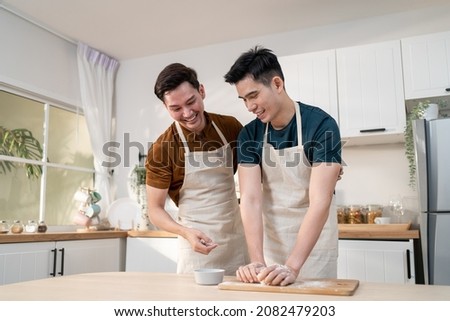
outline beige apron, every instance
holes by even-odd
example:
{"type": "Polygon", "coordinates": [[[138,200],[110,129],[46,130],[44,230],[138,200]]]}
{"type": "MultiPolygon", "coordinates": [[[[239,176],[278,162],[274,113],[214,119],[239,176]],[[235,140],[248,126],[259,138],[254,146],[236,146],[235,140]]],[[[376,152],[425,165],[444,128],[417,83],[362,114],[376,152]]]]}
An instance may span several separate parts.
{"type": "MultiPolygon", "coordinates": [[[[267,264],[284,264],[291,252],[295,243],[299,229],[309,206],[309,188],[311,168],[303,149],[302,140],[302,131],[300,110],[296,107],[296,115],[298,142],[298,146],[277,150],[267,143],[268,123],[264,137],[262,157],[263,187],[263,211],[265,228],[264,249],[267,264]]],[[[310,255],[300,271],[299,278],[309,278],[324,277],[337,278],[338,229],[333,200],[330,209],[330,214],[317,242],[310,255]]]]}
{"type": "Polygon", "coordinates": [[[184,226],[198,229],[210,237],[219,246],[207,255],[201,254],[193,251],[189,242],[182,237],[178,237],[178,256],[177,273],[191,273],[198,268],[224,268],[226,275],[234,275],[238,267],[248,263],[248,255],[238,202],[235,190],[233,163],[231,147],[217,126],[211,122],[224,143],[222,147],[212,151],[190,152],[186,139],[179,124],[176,123],[177,129],[185,149],[185,172],[183,184],[180,190],[178,221],[184,226]]]}

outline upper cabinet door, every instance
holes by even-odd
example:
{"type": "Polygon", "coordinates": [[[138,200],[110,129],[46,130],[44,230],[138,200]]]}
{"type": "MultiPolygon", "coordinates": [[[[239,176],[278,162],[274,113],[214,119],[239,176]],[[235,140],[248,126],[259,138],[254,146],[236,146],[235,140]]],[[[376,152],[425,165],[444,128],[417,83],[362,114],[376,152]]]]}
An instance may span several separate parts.
{"type": "Polygon", "coordinates": [[[285,78],[285,85],[287,93],[292,99],[321,108],[328,113],[338,122],[338,107],[337,96],[336,73],[336,63],[335,50],[324,51],[288,56],[280,57],[279,59],[285,78]]]}
{"type": "Polygon", "coordinates": [[[406,122],[406,117],[404,97],[400,41],[390,41],[375,44],[337,49],[337,65],[339,108],[341,136],[345,138],[372,136],[384,136],[388,134],[399,134],[399,140],[403,140],[403,133],[406,122]]]}
{"type": "Polygon", "coordinates": [[[404,74],[405,95],[406,99],[412,99],[450,95],[450,32],[440,33],[401,39],[404,74]]]}

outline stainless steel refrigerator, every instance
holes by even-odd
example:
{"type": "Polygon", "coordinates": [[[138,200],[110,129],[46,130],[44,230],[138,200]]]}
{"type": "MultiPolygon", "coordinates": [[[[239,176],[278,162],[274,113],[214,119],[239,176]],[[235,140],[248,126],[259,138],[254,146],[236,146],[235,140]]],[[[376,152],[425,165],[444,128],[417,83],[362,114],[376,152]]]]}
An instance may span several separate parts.
{"type": "Polygon", "coordinates": [[[419,199],[420,214],[419,219],[424,270],[425,284],[450,285],[450,118],[427,120],[417,120],[413,122],[413,127],[416,162],[417,188],[419,199]]]}

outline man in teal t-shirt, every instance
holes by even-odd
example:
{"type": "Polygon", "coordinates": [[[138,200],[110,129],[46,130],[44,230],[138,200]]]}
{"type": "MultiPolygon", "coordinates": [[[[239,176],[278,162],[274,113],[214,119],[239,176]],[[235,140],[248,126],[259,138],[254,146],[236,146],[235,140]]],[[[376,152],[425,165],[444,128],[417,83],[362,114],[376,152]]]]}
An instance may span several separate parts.
{"type": "Polygon", "coordinates": [[[239,97],[243,100],[248,111],[256,114],[256,119],[247,124],[241,131],[238,138],[238,169],[240,192],[240,207],[251,263],[240,267],[236,272],[238,279],[244,282],[262,282],[273,285],[287,285],[294,282],[298,278],[337,278],[337,252],[338,236],[337,219],[333,202],[335,185],[342,172],[341,159],[341,142],[339,129],[334,119],[319,108],[293,101],[285,91],[283,72],[276,56],[268,49],[257,47],[244,53],[239,57],[225,76],[225,81],[236,86],[239,97]]]}

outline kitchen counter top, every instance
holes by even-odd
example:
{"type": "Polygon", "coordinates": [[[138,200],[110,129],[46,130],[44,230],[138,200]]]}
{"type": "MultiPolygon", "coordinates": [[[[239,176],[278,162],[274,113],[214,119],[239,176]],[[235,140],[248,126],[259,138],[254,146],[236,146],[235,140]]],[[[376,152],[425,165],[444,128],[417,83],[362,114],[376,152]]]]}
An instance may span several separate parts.
{"type": "MultiPolygon", "coordinates": [[[[194,281],[193,275],[181,275],[170,273],[129,272],[110,272],[106,273],[94,273],[74,275],[30,281],[0,286],[0,301],[35,301],[62,301],[66,300],[75,301],[169,301],[304,301],[340,301],[345,300],[368,301],[427,301],[450,300],[450,286],[422,285],[411,285],[361,282],[352,296],[344,296],[305,294],[257,292],[222,290],[215,286],[207,286],[197,285],[194,281]]],[[[225,277],[224,281],[235,281],[235,277],[225,277]]]]}
{"type": "Polygon", "coordinates": [[[5,243],[12,243],[35,242],[55,241],[78,240],[98,239],[117,238],[125,238],[129,235],[127,231],[75,231],[71,232],[54,232],[38,233],[4,234],[0,234],[0,244],[5,243]]]}
{"type": "MultiPolygon", "coordinates": [[[[152,238],[176,238],[178,235],[160,230],[138,231],[118,231],[114,230],[108,231],[92,231],[78,230],[80,231],[62,232],[30,233],[13,234],[9,233],[5,234],[0,234],[0,244],[5,243],[37,242],[71,240],[79,240],[129,237],[152,238]]],[[[387,227],[364,224],[339,224],[339,239],[419,239],[419,230],[405,229],[394,229],[390,223],[387,227]]]]}
{"type": "MultiPolygon", "coordinates": [[[[394,226],[396,224],[390,224],[386,226],[363,224],[338,224],[339,232],[339,238],[342,239],[419,239],[419,230],[408,229],[403,225],[398,228],[394,226]]],[[[134,237],[148,238],[157,237],[178,237],[175,234],[163,231],[151,230],[149,231],[129,231],[127,236],[134,237]]]]}
{"type": "Polygon", "coordinates": [[[338,224],[339,232],[339,239],[387,239],[391,240],[408,239],[419,239],[420,235],[419,230],[415,229],[410,229],[410,224],[388,224],[384,225],[370,224],[338,224]]]}
{"type": "Polygon", "coordinates": [[[112,230],[108,231],[82,230],[76,231],[55,232],[37,233],[28,233],[14,234],[10,233],[4,234],[0,234],[0,244],[11,243],[38,242],[52,241],[75,240],[100,239],[113,238],[139,237],[160,238],[176,238],[178,235],[169,232],[157,230],[141,231],[112,230]]]}
{"type": "Polygon", "coordinates": [[[177,235],[172,233],[160,230],[151,230],[147,231],[128,231],[128,236],[131,237],[154,238],[152,237],[165,238],[175,238],[178,236],[177,235]]]}

